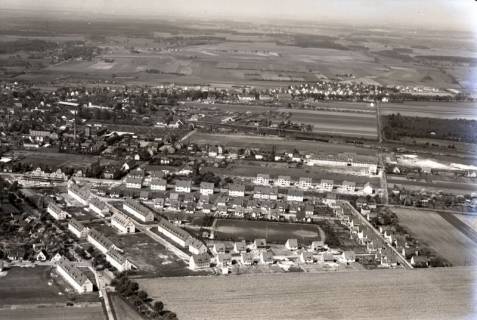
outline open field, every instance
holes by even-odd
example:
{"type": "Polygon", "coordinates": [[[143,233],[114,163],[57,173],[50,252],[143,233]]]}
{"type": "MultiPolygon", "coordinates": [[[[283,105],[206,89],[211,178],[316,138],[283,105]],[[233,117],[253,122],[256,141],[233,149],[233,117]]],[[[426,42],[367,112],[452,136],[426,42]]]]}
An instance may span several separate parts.
{"type": "Polygon", "coordinates": [[[385,115],[395,113],[395,114],[399,113],[402,115],[423,117],[446,118],[477,119],[477,114],[476,109],[477,103],[467,102],[407,102],[403,103],[386,103],[380,104],[381,114],[385,115]]]}
{"type": "Polygon", "coordinates": [[[304,320],[329,319],[337,320],[342,319],[433,319],[474,319],[477,314],[474,292],[477,276],[477,270],[470,268],[444,268],[428,270],[383,270],[323,273],[304,273],[268,274],[222,277],[167,278],[141,279],[138,284],[147,291],[151,297],[161,299],[169,309],[175,310],[181,320],[198,319],[216,320],[225,318],[237,320],[250,318],[250,314],[255,319],[300,319],[304,320]]]}
{"type": "Polygon", "coordinates": [[[436,192],[448,192],[454,194],[469,194],[477,191],[477,184],[468,182],[460,182],[444,181],[434,180],[431,182],[411,180],[401,176],[392,176],[387,178],[388,185],[389,189],[395,185],[402,186],[409,190],[424,190],[436,192]]]}
{"type": "Polygon", "coordinates": [[[477,264],[477,243],[473,241],[463,233],[456,227],[447,221],[438,213],[430,211],[412,209],[394,208],[391,210],[396,213],[399,220],[399,224],[407,229],[415,238],[424,243],[437,252],[441,256],[446,259],[455,266],[473,265],[477,264]]]}
{"type": "Polygon", "coordinates": [[[67,301],[67,297],[58,295],[63,289],[56,286],[49,275],[51,267],[20,268],[16,267],[9,270],[7,276],[3,277],[0,277],[0,306],[5,305],[25,304],[56,303],[64,303],[67,301]],[[48,282],[52,282],[52,286],[48,286],[48,282]]]}
{"type": "Polygon", "coordinates": [[[109,296],[113,309],[115,317],[116,320],[143,320],[143,319],[140,314],[129,305],[121,298],[116,294],[110,294],[109,296]]]}
{"type": "Polygon", "coordinates": [[[264,136],[242,135],[235,135],[219,134],[196,132],[189,139],[190,142],[201,144],[221,144],[228,147],[245,148],[267,148],[271,149],[274,145],[277,152],[293,151],[296,147],[299,151],[312,152],[326,152],[333,153],[348,152],[369,155],[375,154],[374,150],[348,145],[333,144],[315,141],[299,140],[292,140],[283,138],[276,136],[264,136]]]}
{"type": "Polygon", "coordinates": [[[215,239],[241,241],[241,240],[252,241],[258,238],[265,238],[268,242],[284,244],[289,238],[295,238],[302,244],[308,244],[315,240],[319,240],[323,238],[321,229],[317,225],[305,224],[299,224],[272,222],[260,221],[235,220],[221,219],[217,219],[215,225],[214,231],[215,239]]]}
{"type": "Polygon", "coordinates": [[[14,157],[19,157],[22,162],[28,163],[32,163],[37,166],[43,166],[52,168],[52,169],[69,167],[74,168],[81,168],[89,166],[93,162],[97,161],[97,157],[93,156],[85,155],[71,154],[51,152],[18,151],[14,151],[14,157]]]}

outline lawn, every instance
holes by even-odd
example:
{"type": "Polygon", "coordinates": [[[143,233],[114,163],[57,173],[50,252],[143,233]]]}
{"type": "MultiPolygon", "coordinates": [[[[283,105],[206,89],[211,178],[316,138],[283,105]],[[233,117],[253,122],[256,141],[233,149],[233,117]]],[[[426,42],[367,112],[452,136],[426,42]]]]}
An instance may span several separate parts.
{"type": "Polygon", "coordinates": [[[0,320],[77,320],[104,320],[105,316],[101,305],[98,302],[95,306],[91,305],[78,307],[56,306],[36,308],[3,309],[0,309],[0,320]]]}
{"type": "Polygon", "coordinates": [[[67,297],[58,295],[59,292],[63,291],[63,288],[57,287],[50,277],[50,267],[21,268],[17,267],[14,267],[10,269],[5,277],[0,277],[0,305],[25,304],[58,303],[67,302],[67,297]],[[51,286],[47,285],[50,281],[51,286]]]}
{"type": "Polygon", "coordinates": [[[257,238],[264,238],[271,243],[279,243],[283,244],[290,238],[296,238],[301,244],[308,244],[313,241],[321,239],[320,233],[321,229],[317,225],[307,224],[301,224],[274,222],[242,220],[217,219],[215,225],[214,231],[215,239],[222,240],[228,240],[239,241],[241,240],[252,241],[257,238]]]}

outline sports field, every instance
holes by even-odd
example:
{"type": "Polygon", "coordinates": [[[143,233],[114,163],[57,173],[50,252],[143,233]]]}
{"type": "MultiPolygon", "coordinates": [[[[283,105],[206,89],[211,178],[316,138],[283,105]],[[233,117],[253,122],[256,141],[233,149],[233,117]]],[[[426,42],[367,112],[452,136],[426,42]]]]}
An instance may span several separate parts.
{"type": "Polygon", "coordinates": [[[326,319],[380,319],[417,319],[421,320],[476,319],[477,313],[475,291],[477,275],[477,269],[456,267],[427,270],[381,270],[325,273],[295,273],[248,275],[224,277],[199,277],[143,279],[139,280],[140,287],[147,291],[153,299],[160,299],[183,320],[262,319],[286,320],[293,319],[309,320],[326,319]]]}
{"type": "Polygon", "coordinates": [[[415,238],[424,243],[437,252],[441,256],[449,261],[455,266],[477,265],[477,244],[456,227],[444,219],[439,213],[430,211],[420,211],[416,209],[393,208],[392,210],[397,214],[399,220],[399,224],[406,228],[415,238]]]}
{"type": "Polygon", "coordinates": [[[305,224],[282,223],[277,222],[221,219],[217,219],[214,225],[215,226],[214,230],[215,239],[224,240],[231,240],[238,241],[242,240],[251,241],[258,238],[264,238],[271,243],[279,243],[284,244],[289,238],[295,238],[302,244],[308,244],[316,240],[324,239],[324,233],[317,225],[305,224]]]}

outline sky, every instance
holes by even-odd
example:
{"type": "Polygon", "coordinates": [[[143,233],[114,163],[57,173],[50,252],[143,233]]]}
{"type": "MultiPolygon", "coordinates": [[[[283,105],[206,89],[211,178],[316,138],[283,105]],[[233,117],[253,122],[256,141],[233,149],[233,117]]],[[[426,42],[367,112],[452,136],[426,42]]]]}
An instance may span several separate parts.
{"type": "Polygon", "coordinates": [[[277,20],[281,18],[307,21],[340,22],[348,24],[371,24],[385,26],[397,25],[402,26],[440,29],[477,30],[477,1],[471,0],[0,0],[0,9],[27,9],[34,10],[37,14],[48,13],[58,10],[68,10],[84,13],[93,13],[101,15],[124,15],[147,18],[161,16],[194,17],[208,19],[252,19],[256,21],[262,19],[277,20]]]}

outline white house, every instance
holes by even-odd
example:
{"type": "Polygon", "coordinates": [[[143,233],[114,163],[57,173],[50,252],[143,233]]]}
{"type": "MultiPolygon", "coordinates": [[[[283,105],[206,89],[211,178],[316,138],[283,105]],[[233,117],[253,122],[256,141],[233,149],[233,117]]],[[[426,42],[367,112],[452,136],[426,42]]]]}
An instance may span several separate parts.
{"type": "Polygon", "coordinates": [[[298,248],[298,243],[297,239],[288,239],[285,244],[285,247],[289,250],[297,250],[298,248]]]}
{"type": "Polygon", "coordinates": [[[76,237],[81,238],[86,238],[88,233],[88,228],[87,228],[81,223],[75,219],[74,220],[73,218],[68,221],[68,230],[73,233],[76,237]]]}
{"type": "Polygon", "coordinates": [[[203,195],[212,195],[214,192],[214,184],[209,182],[201,182],[200,187],[200,194],[203,195]]]}
{"type": "Polygon", "coordinates": [[[92,281],[88,279],[86,275],[77,268],[70,262],[64,258],[61,258],[57,263],[56,271],[64,278],[66,282],[68,282],[79,294],[91,292],[93,291],[93,286],[92,281]]]}
{"type": "Polygon", "coordinates": [[[172,240],[179,245],[184,248],[188,246],[192,238],[189,233],[179,227],[174,226],[174,225],[165,219],[161,218],[159,221],[158,226],[158,232],[164,235],[168,238],[172,240]]]}
{"type": "Polygon", "coordinates": [[[210,267],[210,256],[206,253],[201,253],[203,254],[193,255],[191,256],[189,261],[189,265],[190,269],[195,270],[202,269],[210,267]]]}
{"type": "Polygon", "coordinates": [[[325,191],[330,192],[333,190],[334,185],[334,181],[332,180],[322,179],[320,185],[321,190],[325,191]]]}
{"type": "Polygon", "coordinates": [[[190,193],[191,191],[191,184],[192,184],[190,180],[178,180],[176,181],[175,190],[177,192],[186,193],[190,193]]]}
{"type": "Polygon", "coordinates": [[[127,199],[127,200],[123,202],[123,209],[127,212],[134,216],[137,219],[142,222],[150,222],[154,220],[154,214],[151,210],[140,203],[131,199],[127,199]]]}
{"type": "Polygon", "coordinates": [[[47,211],[55,220],[64,220],[67,218],[68,214],[57,205],[52,202],[51,202],[48,204],[47,211]]]}
{"type": "Polygon", "coordinates": [[[304,198],[303,191],[295,188],[291,188],[293,189],[288,189],[287,197],[287,201],[290,201],[303,202],[304,198]]]}
{"type": "Polygon", "coordinates": [[[370,195],[373,194],[374,190],[374,189],[370,183],[368,182],[363,186],[362,193],[366,195],[370,195]]]}
{"type": "Polygon", "coordinates": [[[141,189],[143,180],[143,178],[141,177],[127,176],[125,180],[126,188],[133,189],[141,189]]]}
{"type": "Polygon", "coordinates": [[[82,189],[77,185],[73,183],[69,183],[68,186],[68,195],[80,203],[85,206],[88,205],[88,200],[90,195],[89,191],[82,189]]]}
{"type": "Polygon", "coordinates": [[[165,179],[157,178],[152,178],[151,181],[150,185],[150,189],[154,191],[166,191],[167,187],[167,182],[165,179]]]}
{"type": "Polygon", "coordinates": [[[212,252],[216,255],[220,254],[221,253],[225,253],[225,245],[221,242],[215,242],[213,248],[212,247],[212,252]]]}
{"type": "Polygon", "coordinates": [[[119,233],[135,233],[135,225],[131,218],[124,214],[120,212],[116,212],[111,218],[111,225],[119,231],[119,233]]]}
{"type": "Polygon", "coordinates": [[[281,187],[289,187],[291,183],[291,179],[290,176],[278,176],[277,180],[275,185],[281,187]]]}
{"type": "Polygon", "coordinates": [[[107,261],[120,272],[127,271],[132,269],[133,265],[125,256],[116,250],[113,249],[105,253],[106,258],[106,262],[107,261]]]}
{"type": "Polygon", "coordinates": [[[270,176],[267,174],[257,174],[256,178],[254,179],[254,183],[258,185],[262,185],[266,186],[270,184],[270,176]]]}
{"type": "Polygon", "coordinates": [[[234,183],[229,185],[229,196],[234,197],[244,197],[245,193],[245,186],[242,184],[238,184],[234,183]]]}
{"type": "Polygon", "coordinates": [[[191,238],[188,248],[189,252],[192,254],[198,255],[199,254],[205,253],[207,252],[207,248],[200,240],[193,238],[191,238]]]}
{"type": "Polygon", "coordinates": [[[114,249],[118,249],[111,240],[110,240],[104,236],[96,230],[91,228],[88,233],[87,237],[87,241],[90,243],[97,249],[104,254],[108,251],[114,249]]]}
{"type": "Polygon", "coordinates": [[[299,179],[298,186],[300,189],[307,190],[311,188],[312,188],[312,178],[308,177],[302,177],[300,178],[299,179]]]}
{"type": "Polygon", "coordinates": [[[269,251],[262,251],[260,254],[260,263],[265,264],[269,264],[273,263],[273,254],[269,251]]]}
{"type": "Polygon", "coordinates": [[[240,242],[234,242],[233,252],[237,254],[239,254],[245,252],[246,252],[247,246],[246,247],[246,243],[244,240],[240,242]]]}
{"type": "Polygon", "coordinates": [[[104,217],[109,213],[109,209],[106,204],[106,203],[95,197],[92,197],[89,202],[89,206],[90,210],[91,210],[102,217],[104,217]]]}
{"type": "Polygon", "coordinates": [[[305,264],[313,263],[314,261],[313,253],[311,252],[306,251],[302,251],[299,256],[299,261],[302,263],[307,263],[305,264]]]}
{"type": "Polygon", "coordinates": [[[343,181],[343,182],[340,188],[340,191],[346,193],[350,193],[355,191],[356,187],[356,183],[352,181],[343,181]]]}

